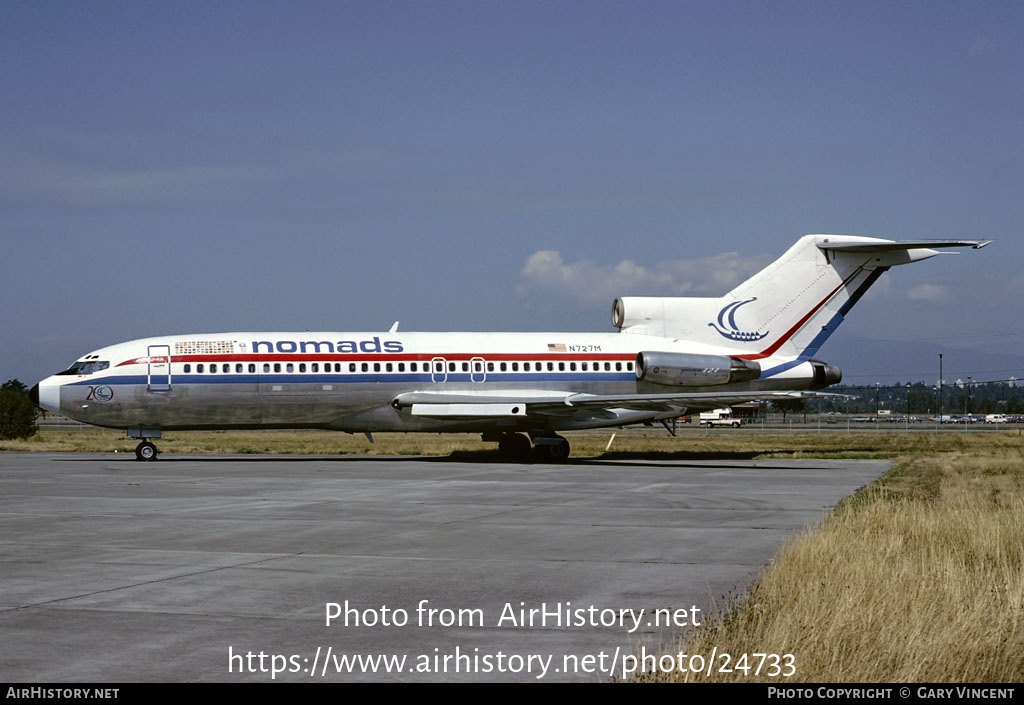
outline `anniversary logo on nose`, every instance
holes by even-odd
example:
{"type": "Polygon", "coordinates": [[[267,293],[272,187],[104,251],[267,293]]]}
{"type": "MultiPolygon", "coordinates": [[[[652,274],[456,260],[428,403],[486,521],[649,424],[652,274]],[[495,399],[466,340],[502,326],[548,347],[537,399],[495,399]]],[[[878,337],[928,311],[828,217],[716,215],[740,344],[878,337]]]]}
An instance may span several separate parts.
{"type": "Polygon", "coordinates": [[[96,387],[92,386],[89,387],[89,392],[86,398],[87,401],[94,400],[94,401],[107,402],[113,398],[114,394],[113,389],[110,387],[105,385],[96,387]]]}

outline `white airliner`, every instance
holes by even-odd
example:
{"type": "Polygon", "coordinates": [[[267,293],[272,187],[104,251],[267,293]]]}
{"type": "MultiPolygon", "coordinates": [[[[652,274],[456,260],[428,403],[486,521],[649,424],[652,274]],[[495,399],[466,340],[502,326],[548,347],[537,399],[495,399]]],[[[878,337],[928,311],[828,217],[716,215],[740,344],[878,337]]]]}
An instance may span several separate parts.
{"type": "Polygon", "coordinates": [[[397,323],[387,332],[226,333],[159,336],[112,345],[87,354],[64,371],[40,381],[31,391],[32,399],[44,409],[93,425],[125,429],[130,437],[141,439],[135,453],[140,460],[153,460],[158,453],[151,440],[166,431],[204,429],[303,428],[348,431],[480,432],[485,441],[497,441],[502,452],[521,459],[533,454],[545,460],[565,460],[570,444],[557,432],[669,420],[680,415],[746,401],[793,397],[840,382],[841,370],[816,359],[819,349],[869,287],[890,267],[930,258],[941,248],[965,246],[981,249],[989,240],[933,240],[897,241],[853,236],[806,235],[769,266],[720,298],[672,297],[625,297],[614,300],[612,317],[618,333],[399,333],[397,323]]]}

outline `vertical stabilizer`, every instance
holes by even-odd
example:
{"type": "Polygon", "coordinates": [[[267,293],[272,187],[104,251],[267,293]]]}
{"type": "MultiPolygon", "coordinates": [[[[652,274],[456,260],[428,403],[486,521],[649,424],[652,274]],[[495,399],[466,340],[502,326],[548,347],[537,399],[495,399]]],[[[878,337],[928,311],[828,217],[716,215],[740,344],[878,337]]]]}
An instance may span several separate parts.
{"type": "Polygon", "coordinates": [[[757,359],[773,355],[812,358],[871,285],[890,267],[922,260],[939,254],[936,248],[963,246],[983,247],[990,241],[896,241],[855,236],[807,235],[800,239],[775,261],[721,298],[672,297],[628,297],[617,299],[613,307],[613,322],[626,333],[640,333],[684,339],[702,344],[730,349],[734,355],[749,359],[757,359]]]}

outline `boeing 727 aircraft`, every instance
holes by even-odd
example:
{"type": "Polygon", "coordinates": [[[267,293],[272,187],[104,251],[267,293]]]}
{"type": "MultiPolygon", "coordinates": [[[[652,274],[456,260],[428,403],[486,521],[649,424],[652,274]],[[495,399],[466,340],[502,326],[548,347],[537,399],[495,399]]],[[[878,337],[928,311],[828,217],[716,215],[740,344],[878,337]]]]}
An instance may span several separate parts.
{"type": "Polygon", "coordinates": [[[871,285],[890,267],[930,258],[942,247],[985,247],[989,240],[934,240],[896,241],[854,236],[806,235],[769,266],[720,298],[672,297],[625,297],[614,300],[611,316],[618,333],[403,333],[396,324],[389,332],[235,333],[172,335],[131,341],[97,349],[31,388],[32,400],[46,410],[93,425],[125,429],[130,437],[141,439],[135,453],[140,460],[153,460],[158,453],[151,439],[174,430],[280,428],[348,431],[477,432],[509,456],[526,459],[531,453],[544,460],[565,460],[571,451],[562,431],[664,421],[680,415],[746,401],[784,398],[840,382],[841,370],[816,358],[821,347],[871,285]]]}

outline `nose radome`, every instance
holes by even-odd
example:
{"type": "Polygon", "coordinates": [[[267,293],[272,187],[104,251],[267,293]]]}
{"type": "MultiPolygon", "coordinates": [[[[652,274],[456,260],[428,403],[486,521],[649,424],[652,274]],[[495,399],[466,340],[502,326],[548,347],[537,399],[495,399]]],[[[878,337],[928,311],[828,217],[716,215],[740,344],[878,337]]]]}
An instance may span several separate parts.
{"type": "Polygon", "coordinates": [[[31,388],[29,393],[31,401],[40,408],[55,413],[59,413],[60,409],[60,385],[51,378],[46,378],[31,388]]]}

